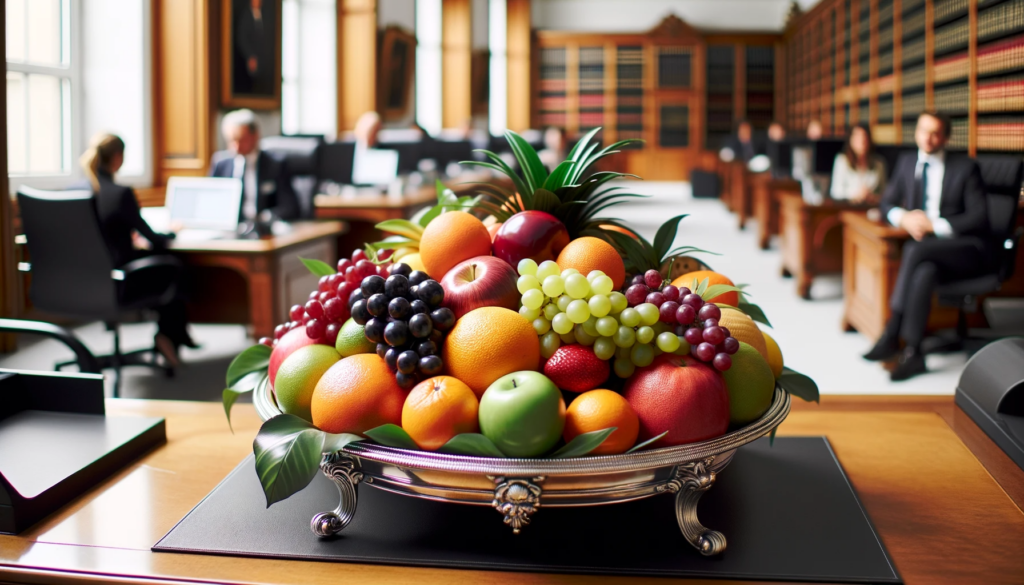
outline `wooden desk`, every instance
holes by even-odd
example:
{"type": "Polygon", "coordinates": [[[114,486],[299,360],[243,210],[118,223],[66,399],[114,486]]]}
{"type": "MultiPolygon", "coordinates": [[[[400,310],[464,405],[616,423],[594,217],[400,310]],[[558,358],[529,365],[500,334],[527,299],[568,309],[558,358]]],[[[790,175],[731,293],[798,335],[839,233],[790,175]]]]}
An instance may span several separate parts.
{"type": "Polygon", "coordinates": [[[870,206],[845,203],[827,199],[820,205],[807,204],[799,193],[779,192],[782,263],[783,276],[795,276],[797,293],[803,299],[810,299],[810,290],[814,277],[822,275],[843,273],[843,230],[839,217],[840,213],[864,214],[870,206]]]}
{"type": "Polygon", "coordinates": [[[734,161],[727,164],[727,170],[730,176],[729,183],[729,189],[725,192],[728,200],[727,205],[732,212],[736,214],[739,229],[745,229],[746,219],[751,216],[753,211],[751,193],[752,183],[759,181],[767,181],[770,177],[770,173],[752,173],[748,171],[745,164],[741,162],[734,161]]]}
{"type": "Polygon", "coordinates": [[[346,230],[344,224],[336,221],[292,223],[292,232],[284,235],[252,240],[172,241],[171,248],[189,267],[189,317],[193,322],[246,323],[251,326],[251,335],[256,338],[272,335],[274,326],[287,320],[289,306],[306,302],[310,292],[316,288],[318,279],[305,268],[299,258],[319,259],[332,265],[337,261],[335,239],[346,230]]]}
{"type": "MultiPolygon", "coordinates": [[[[457,583],[576,584],[608,583],[661,585],[683,580],[531,574],[240,558],[151,552],[150,548],[227,475],[250,451],[259,422],[251,405],[235,405],[232,418],[236,434],[229,432],[219,403],[110,399],[106,410],[112,415],[167,417],[167,443],[20,536],[0,536],[0,581],[19,583],[153,583],[157,582],[304,583],[414,583],[425,585],[457,583]]],[[[1024,541],[1024,474],[953,403],[952,397],[824,397],[820,406],[797,401],[779,435],[826,435],[907,584],[1019,583],[1024,567],[1019,545],[1024,541]]],[[[728,582],[700,580],[687,583],[719,584],[728,582]]]]}
{"type": "Polygon", "coordinates": [[[801,194],[801,187],[798,181],[791,179],[773,179],[754,181],[752,187],[753,211],[758,227],[758,242],[760,249],[765,250],[769,249],[771,237],[780,234],[780,213],[779,198],[781,193],[801,194]]]}

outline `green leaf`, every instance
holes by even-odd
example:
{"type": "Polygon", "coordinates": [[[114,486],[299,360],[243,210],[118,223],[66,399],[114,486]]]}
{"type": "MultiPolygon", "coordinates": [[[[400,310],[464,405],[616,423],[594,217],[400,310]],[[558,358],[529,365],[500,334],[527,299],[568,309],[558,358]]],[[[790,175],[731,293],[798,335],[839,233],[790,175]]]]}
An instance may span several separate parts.
{"type": "Polygon", "coordinates": [[[533,204],[533,209],[550,213],[559,205],[561,204],[561,200],[552,192],[546,189],[539,188],[534,191],[533,195],[534,199],[533,204]]]}
{"type": "Polygon", "coordinates": [[[625,452],[626,453],[632,453],[642,449],[656,442],[666,435],[670,431],[666,431],[654,437],[636,445],[625,452]]]}
{"type": "Polygon", "coordinates": [[[548,174],[536,151],[529,143],[514,131],[506,130],[504,134],[513,153],[520,166],[531,194],[545,183],[548,174]]]}
{"type": "Polygon", "coordinates": [[[769,437],[769,442],[770,446],[773,446],[774,439],[776,435],[778,427],[774,427],[771,431],[769,437]]]}
{"type": "Polygon", "coordinates": [[[663,261],[674,241],[678,230],[678,223],[688,215],[684,214],[672,218],[661,225],[657,231],[653,242],[653,246],[659,262],[663,261]]]}
{"type": "Polygon", "coordinates": [[[497,457],[502,458],[506,457],[490,439],[483,435],[478,433],[462,433],[454,437],[438,449],[439,452],[488,457],[497,457]]]}
{"type": "Polygon", "coordinates": [[[772,328],[772,326],[762,309],[757,305],[741,300],[739,303],[738,309],[749,316],[753,320],[764,324],[772,328]]]}
{"type": "Polygon", "coordinates": [[[390,219],[376,224],[375,228],[382,231],[394,234],[418,241],[424,230],[423,227],[410,221],[402,219],[390,219]]]}
{"type": "Polygon", "coordinates": [[[552,454],[549,458],[566,458],[582,456],[588,454],[606,440],[618,427],[612,427],[601,430],[589,432],[578,435],[574,439],[552,454]]]}
{"type": "Polygon", "coordinates": [[[790,394],[798,397],[808,402],[819,402],[820,397],[818,388],[815,382],[807,376],[785,367],[776,381],[777,385],[790,394]]]}
{"type": "Polygon", "coordinates": [[[385,446],[414,450],[419,450],[419,448],[405,430],[394,424],[389,423],[366,431],[363,434],[378,443],[385,446]]]}
{"type": "Polygon", "coordinates": [[[310,272],[316,276],[320,277],[335,274],[336,270],[326,263],[320,260],[303,258],[300,257],[300,260],[310,272]]]}
{"type": "Polygon", "coordinates": [[[409,246],[418,246],[419,242],[411,239],[400,237],[389,237],[377,242],[366,245],[377,251],[389,249],[394,249],[409,246]]]}
{"type": "Polygon", "coordinates": [[[300,491],[308,485],[318,471],[322,456],[325,434],[306,421],[294,415],[282,414],[270,419],[262,426],[253,443],[256,470],[267,501],[267,507],[300,491]]]}
{"type": "Polygon", "coordinates": [[[479,166],[495,170],[509,177],[518,192],[525,197],[528,195],[532,196],[532,190],[526,191],[527,185],[519,175],[514,172],[508,164],[495,153],[485,150],[476,150],[473,152],[481,152],[490,159],[493,163],[488,163],[481,161],[466,161],[461,164],[473,166],[479,166]]]}
{"type": "Polygon", "coordinates": [[[233,428],[231,425],[230,412],[233,405],[236,402],[240,395],[251,391],[259,385],[265,382],[268,376],[266,369],[251,372],[244,376],[233,385],[227,388],[222,391],[222,400],[223,406],[229,426],[233,434],[233,428]]]}
{"type": "Polygon", "coordinates": [[[714,298],[720,295],[730,292],[737,292],[741,291],[737,287],[724,284],[716,284],[708,287],[700,294],[701,298],[706,301],[714,298]]]}
{"type": "Polygon", "coordinates": [[[693,291],[696,295],[703,297],[704,292],[708,289],[709,283],[709,278],[706,278],[700,282],[693,291]]]}
{"type": "Polygon", "coordinates": [[[566,158],[571,161],[576,161],[581,159],[580,155],[587,147],[587,145],[602,128],[598,127],[591,130],[580,139],[573,147],[566,158]]]}
{"type": "Polygon", "coordinates": [[[543,188],[550,191],[554,191],[564,186],[566,179],[570,172],[574,164],[570,159],[562,162],[552,171],[543,184],[543,188]]]}
{"type": "Polygon", "coordinates": [[[233,387],[244,377],[253,372],[267,369],[269,365],[269,359],[272,352],[271,348],[261,344],[256,344],[244,350],[233,359],[227,369],[225,382],[227,387],[233,387]]]}
{"type": "Polygon", "coordinates": [[[363,437],[354,434],[346,433],[336,434],[324,433],[324,438],[323,453],[335,453],[341,450],[350,443],[363,440],[363,437]]]}

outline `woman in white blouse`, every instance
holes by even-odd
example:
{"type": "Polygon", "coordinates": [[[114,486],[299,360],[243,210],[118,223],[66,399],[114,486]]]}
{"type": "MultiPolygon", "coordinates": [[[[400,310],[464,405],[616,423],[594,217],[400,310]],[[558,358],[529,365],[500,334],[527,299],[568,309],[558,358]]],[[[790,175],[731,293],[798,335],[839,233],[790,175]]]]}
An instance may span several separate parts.
{"type": "Polygon", "coordinates": [[[874,147],[868,126],[864,124],[857,124],[851,129],[844,150],[836,156],[833,167],[830,192],[833,199],[850,201],[858,203],[881,193],[884,189],[886,177],[885,163],[874,151],[874,147]]]}

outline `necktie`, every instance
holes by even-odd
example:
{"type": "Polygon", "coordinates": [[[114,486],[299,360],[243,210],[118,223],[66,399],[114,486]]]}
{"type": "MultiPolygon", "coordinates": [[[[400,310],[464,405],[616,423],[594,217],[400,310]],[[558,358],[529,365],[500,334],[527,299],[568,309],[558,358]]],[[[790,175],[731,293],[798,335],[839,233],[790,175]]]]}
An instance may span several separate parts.
{"type": "Polygon", "coordinates": [[[927,192],[927,175],[929,166],[929,162],[923,162],[922,169],[920,176],[915,182],[915,186],[911,210],[923,210],[925,207],[925,203],[927,192]]]}

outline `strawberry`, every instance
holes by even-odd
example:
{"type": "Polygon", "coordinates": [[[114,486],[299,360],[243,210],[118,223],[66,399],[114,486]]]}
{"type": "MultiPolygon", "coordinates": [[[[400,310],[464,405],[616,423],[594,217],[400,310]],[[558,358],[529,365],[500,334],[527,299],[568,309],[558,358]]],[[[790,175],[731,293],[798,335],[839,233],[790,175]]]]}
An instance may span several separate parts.
{"type": "Polygon", "coordinates": [[[610,373],[610,368],[607,362],[597,357],[590,347],[574,344],[561,346],[547,361],[543,367],[543,373],[560,388],[567,391],[579,393],[597,388],[606,381],[610,373]]]}

